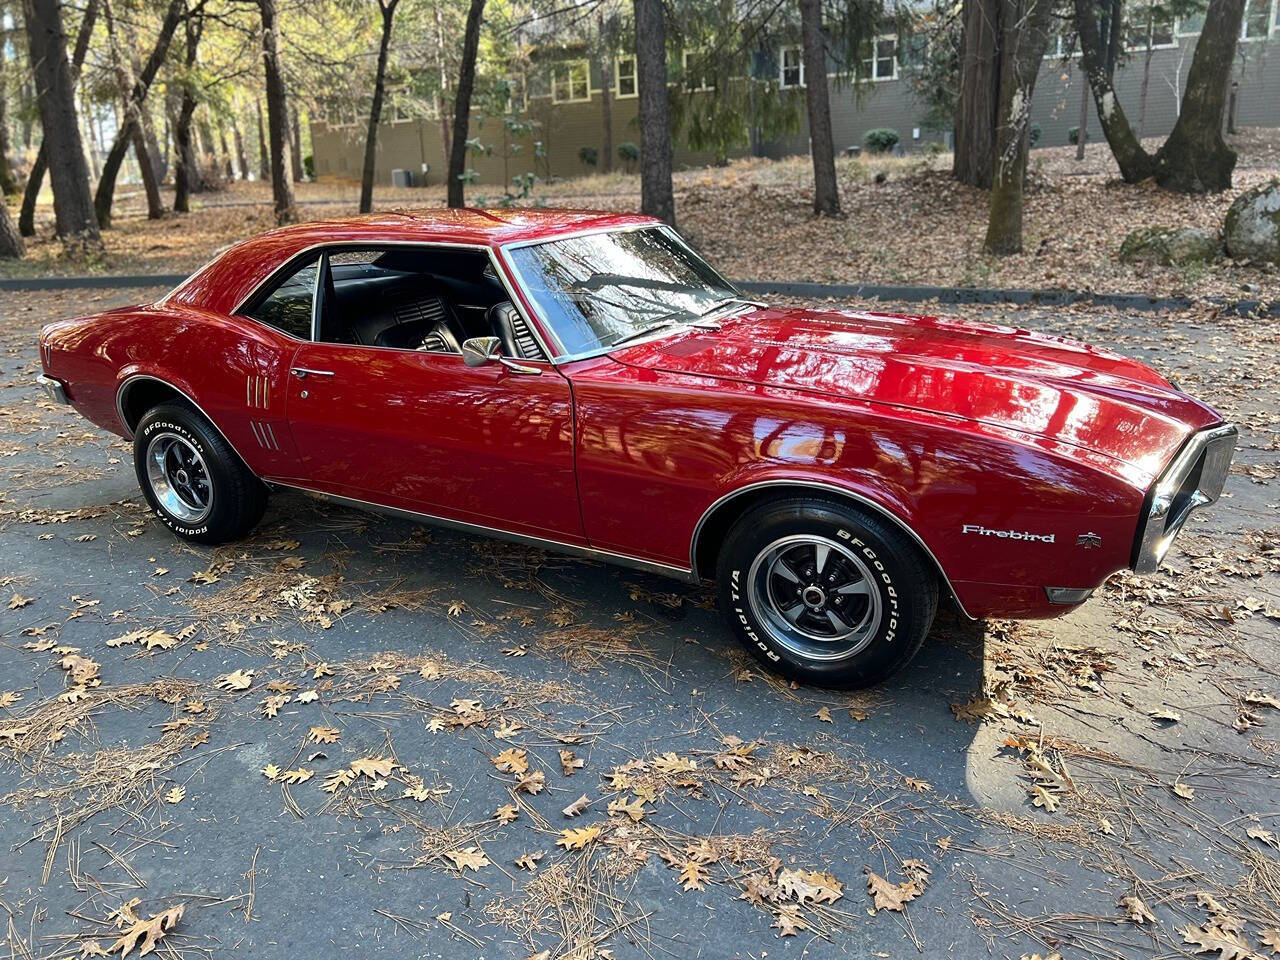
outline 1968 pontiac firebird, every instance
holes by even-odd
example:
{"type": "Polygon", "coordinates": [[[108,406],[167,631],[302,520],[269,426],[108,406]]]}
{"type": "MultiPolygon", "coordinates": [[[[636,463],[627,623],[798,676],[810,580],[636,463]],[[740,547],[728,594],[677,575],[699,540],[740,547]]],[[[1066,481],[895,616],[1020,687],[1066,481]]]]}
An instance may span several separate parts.
{"type": "Polygon", "coordinates": [[[873,683],[905,664],[920,647],[944,593],[969,617],[1043,618],[1070,611],[1117,569],[1155,570],[1190,511],[1219,497],[1232,459],[1237,429],[1140,362],[1067,340],[1009,328],[931,317],[770,307],[746,299],[669,228],[647,217],[581,212],[466,210],[384,215],[284,228],[232,247],[157,302],[50,324],[39,335],[44,390],[105,429],[133,438],[135,469],[147,502],[176,535],[205,544],[242,538],[261,519],[271,487],[298,487],[336,500],[691,580],[714,579],[730,628],[761,662],[796,679],[836,688],[873,683]]]}

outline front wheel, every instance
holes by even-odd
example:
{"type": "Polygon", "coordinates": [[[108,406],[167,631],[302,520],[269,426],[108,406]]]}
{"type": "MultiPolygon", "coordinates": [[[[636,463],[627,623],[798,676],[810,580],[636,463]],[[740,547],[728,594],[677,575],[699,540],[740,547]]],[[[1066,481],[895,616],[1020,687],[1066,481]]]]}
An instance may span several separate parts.
{"type": "Polygon", "coordinates": [[[874,515],[823,500],[796,498],[767,503],[748,511],[731,529],[722,548],[718,568],[718,585],[722,610],[738,638],[760,662],[791,679],[819,686],[845,689],[875,684],[904,666],[917,652],[932,623],[938,602],[938,578],[917,547],[896,526],[874,515]]]}
{"type": "Polygon", "coordinates": [[[171,402],[150,409],[139,421],[134,436],[134,462],[139,484],[150,507],[171,530],[185,539],[206,544],[217,544],[242,538],[259,522],[265,510],[267,498],[266,486],[254,475],[216,429],[201,414],[182,402],[171,402]]]}

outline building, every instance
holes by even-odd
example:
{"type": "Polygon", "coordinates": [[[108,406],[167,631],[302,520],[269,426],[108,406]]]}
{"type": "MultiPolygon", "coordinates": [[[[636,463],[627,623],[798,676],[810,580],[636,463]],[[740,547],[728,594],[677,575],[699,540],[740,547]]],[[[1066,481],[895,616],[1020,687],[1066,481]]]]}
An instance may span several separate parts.
{"type": "MultiPolygon", "coordinates": [[[[598,151],[604,138],[601,68],[573,51],[542,52],[522,76],[511,78],[506,117],[472,114],[471,136],[487,146],[489,154],[469,156],[468,164],[477,173],[471,194],[501,193],[516,175],[532,172],[542,179],[575,177],[596,171],[583,157],[584,148],[598,151]]],[[[949,140],[949,132],[926,127],[927,106],[916,96],[911,80],[912,56],[892,33],[875,38],[872,58],[864,62],[865,79],[857,93],[832,71],[831,106],[836,149],[860,145],[867,130],[894,128],[907,151],[949,140]]],[[[1202,20],[1156,22],[1135,32],[1115,76],[1116,91],[1134,128],[1146,136],[1165,136],[1173,129],[1202,20]]],[[[1233,77],[1235,119],[1237,126],[1280,126],[1280,0],[1248,0],[1233,77]]],[[[1102,137],[1094,107],[1083,78],[1079,54],[1066,49],[1061,37],[1044,62],[1035,90],[1032,119],[1038,146],[1060,146],[1072,141],[1084,107],[1090,139],[1102,137]]],[[[412,170],[417,185],[439,184],[446,165],[439,120],[390,117],[380,125],[375,182],[390,185],[394,169],[412,170]]],[[[727,155],[781,157],[809,152],[803,100],[804,70],[799,45],[780,43],[754,56],[754,75],[769,79],[778,97],[788,99],[796,117],[795,132],[767,139],[754,136],[727,155]]],[[[359,179],[363,161],[365,123],[332,124],[316,121],[311,130],[317,176],[359,179]]],[[[623,55],[612,62],[611,130],[614,149],[638,142],[635,58],[623,55]]],[[[697,53],[685,50],[676,69],[690,101],[718,95],[712,82],[697,76],[697,53]]],[[[676,139],[676,168],[701,166],[720,160],[710,151],[695,151],[676,139]]],[[[628,166],[615,156],[615,169],[628,166]]]]}

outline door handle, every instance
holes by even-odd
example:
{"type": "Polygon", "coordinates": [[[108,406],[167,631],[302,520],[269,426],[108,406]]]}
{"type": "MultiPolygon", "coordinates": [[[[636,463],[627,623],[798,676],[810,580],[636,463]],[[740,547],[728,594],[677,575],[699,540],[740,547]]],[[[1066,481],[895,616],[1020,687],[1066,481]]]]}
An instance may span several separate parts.
{"type": "Polygon", "coordinates": [[[319,376],[330,377],[334,376],[334,372],[330,371],[299,367],[294,367],[289,371],[292,375],[300,379],[304,379],[308,376],[319,376]]]}

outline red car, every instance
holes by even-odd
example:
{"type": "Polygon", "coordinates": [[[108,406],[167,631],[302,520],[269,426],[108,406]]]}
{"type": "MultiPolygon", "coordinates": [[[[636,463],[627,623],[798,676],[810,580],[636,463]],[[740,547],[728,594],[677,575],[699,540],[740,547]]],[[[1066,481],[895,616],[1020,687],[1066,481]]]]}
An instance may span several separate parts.
{"type": "Polygon", "coordinates": [[[1009,328],[930,317],[769,307],[746,299],[667,226],[646,217],[583,212],[465,210],[385,215],[288,227],[232,247],[157,302],[47,325],[39,336],[45,391],[105,429],[133,438],[137,478],[153,511],[180,537],[207,544],[242,538],[261,519],[270,487],[302,488],[340,501],[691,580],[714,579],[730,627],[758,659],[788,676],[831,687],[871,684],[904,664],[923,643],[942,592],[971,617],[1045,618],[1073,609],[1116,569],[1155,570],[1190,511],[1219,497],[1234,451],[1236,428],[1141,363],[1071,341],[1009,328]]]}

